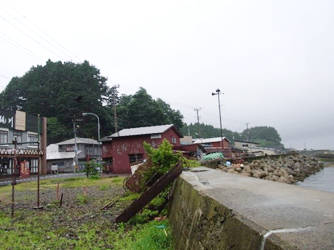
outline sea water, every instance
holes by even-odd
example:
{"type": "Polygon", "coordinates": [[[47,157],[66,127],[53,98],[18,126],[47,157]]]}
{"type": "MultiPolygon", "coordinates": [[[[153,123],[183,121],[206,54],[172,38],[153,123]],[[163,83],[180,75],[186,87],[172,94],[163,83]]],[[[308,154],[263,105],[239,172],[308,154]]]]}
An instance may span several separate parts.
{"type": "Polygon", "coordinates": [[[308,177],[302,182],[297,182],[297,185],[305,187],[319,190],[334,193],[334,167],[325,167],[325,168],[315,174],[308,177]]]}

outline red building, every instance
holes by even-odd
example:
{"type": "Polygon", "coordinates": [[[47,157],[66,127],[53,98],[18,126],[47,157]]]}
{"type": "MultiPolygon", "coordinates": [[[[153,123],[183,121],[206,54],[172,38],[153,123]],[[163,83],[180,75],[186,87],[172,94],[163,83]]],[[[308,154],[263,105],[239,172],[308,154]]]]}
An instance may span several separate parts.
{"type": "Polygon", "coordinates": [[[230,148],[230,141],[225,137],[216,137],[214,138],[196,139],[196,140],[192,142],[195,144],[200,144],[204,147],[223,147],[221,148],[226,149],[230,148]]]}
{"type": "Polygon", "coordinates": [[[217,137],[213,138],[197,139],[192,142],[195,144],[201,144],[204,148],[207,154],[217,152],[222,152],[224,155],[224,157],[232,157],[231,145],[229,140],[225,137],[217,137]]]}
{"type": "Polygon", "coordinates": [[[182,135],[172,123],[168,125],[164,125],[145,127],[124,129],[112,135],[102,139],[102,155],[105,165],[106,170],[116,174],[125,173],[131,173],[131,166],[142,162],[146,157],[143,145],[144,141],[151,144],[154,148],[160,145],[165,138],[174,146],[179,146],[182,135]]]}

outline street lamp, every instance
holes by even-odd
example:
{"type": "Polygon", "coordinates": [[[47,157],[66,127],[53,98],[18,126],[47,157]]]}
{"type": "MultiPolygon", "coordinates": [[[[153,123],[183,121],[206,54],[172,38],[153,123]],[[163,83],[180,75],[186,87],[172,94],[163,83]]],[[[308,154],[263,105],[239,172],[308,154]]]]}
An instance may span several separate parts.
{"type": "Polygon", "coordinates": [[[218,104],[219,110],[220,126],[220,134],[221,138],[220,142],[220,146],[222,149],[222,137],[223,139],[222,133],[222,129],[221,116],[220,103],[220,99],[219,94],[220,96],[220,90],[218,89],[217,88],[216,93],[212,93],[212,96],[217,95],[218,95],[218,104]]]}
{"type": "Polygon", "coordinates": [[[101,154],[100,150],[101,152],[100,143],[100,125],[99,118],[96,114],[92,113],[82,113],[83,116],[92,115],[96,117],[98,122],[98,146],[99,144],[98,157],[100,163],[101,161],[101,154]]]}

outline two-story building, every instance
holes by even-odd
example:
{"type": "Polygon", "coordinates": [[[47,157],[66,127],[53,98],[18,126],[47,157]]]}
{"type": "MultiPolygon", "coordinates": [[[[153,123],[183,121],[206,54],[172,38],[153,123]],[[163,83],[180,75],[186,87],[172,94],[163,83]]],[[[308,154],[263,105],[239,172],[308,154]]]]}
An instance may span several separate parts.
{"type": "Polygon", "coordinates": [[[46,160],[47,130],[47,119],[29,115],[22,111],[10,111],[0,110],[0,178],[9,177],[13,172],[22,177],[26,177],[32,174],[36,174],[38,171],[38,166],[40,163],[41,174],[46,174],[46,160]]]}
{"type": "Polygon", "coordinates": [[[49,145],[47,148],[47,169],[49,173],[53,169],[57,169],[58,172],[75,172],[83,169],[83,167],[81,163],[92,159],[97,159],[101,155],[101,151],[99,142],[95,140],[88,138],[81,138],[78,137],[54,144],[49,145]],[[78,162],[78,167],[76,170],[76,162],[78,162]]]}
{"type": "Polygon", "coordinates": [[[143,145],[144,141],[150,144],[154,147],[158,147],[165,138],[174,146],[179,146],[182,135],[176,127],[172,124],[167,125],[163,125],[144,127],[125,129],[111,135],[102,139],[102,152],[103,160],[105,163],[105,169],[117,174],[124,173],[131,173],[131,166],[142,162],[146,156],[145,150],[143,145]]]}

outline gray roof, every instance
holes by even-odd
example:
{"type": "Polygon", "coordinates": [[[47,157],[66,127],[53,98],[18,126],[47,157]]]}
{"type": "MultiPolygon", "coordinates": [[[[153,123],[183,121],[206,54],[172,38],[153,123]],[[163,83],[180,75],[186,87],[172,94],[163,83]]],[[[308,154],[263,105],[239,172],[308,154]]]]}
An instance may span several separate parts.
{"type": "MultiPolygon", "coordinates": [[[[206,143],[219,142],[221,141],[221,137],[214,137],[216,138],[211,138],[199,139],[195,139],[193,142],[193,144],[199,144],[206,143]]],[[[222,139],[225,139],[229,141],[226,137],[222,137],[222,139]]]]}
{"type": "MultiPolygon", "coordinates": [[[[88,138],[82,138],[76,137],[76,143],[79,144],[98,144],[98,141],[88,138]]],[[[75,143],[75,138],[74,138],[67,140],[56,144],[60,145],[74,145],[75,143]]]]}
{"type": "Polygon", "coordinates": [[[163,133],[169,129],[172,128],[174,128],[177,133],[182,137],[182,134],[175,128],[173,124],[169,124],[165,125],[161,125],[155,126],[143,127],[124,129],[122,130],[117,133],[112,134],[110,137],[122,137],[133,136],[142,135],[159,134],[163,133]]]}

